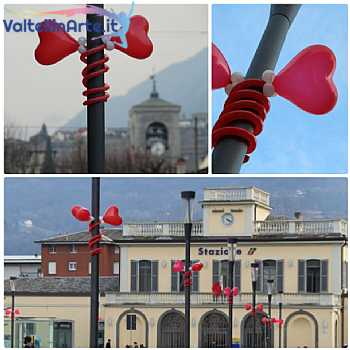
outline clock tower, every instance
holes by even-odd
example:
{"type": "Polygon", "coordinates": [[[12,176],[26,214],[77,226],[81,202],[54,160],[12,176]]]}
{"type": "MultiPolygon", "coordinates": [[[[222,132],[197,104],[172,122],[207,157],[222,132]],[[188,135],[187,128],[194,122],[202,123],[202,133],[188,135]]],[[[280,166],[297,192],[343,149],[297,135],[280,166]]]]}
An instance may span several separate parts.
{"type": "Polygon", "coordinates": [[[129,134],[130,146],[136,151],[148,153],[153,156],[164,158],[175,164],[181,155],[179,123],[181,106],[177,105],[160,98],[157,90],[155,74],[150,77],[152,84],[152,90],[149,98],[140,104],[133,106],[129,112],[129,134]]]}
{"type": "Polygon", "coordinates": [[[231,188],[209,189],[204,189],[204,199],[202,203],[203,211],[203,224],[205,236],[253,236],[255,221],[265,220],[271,213],[269,194],[252,186],[248,188],[231,188]]]}

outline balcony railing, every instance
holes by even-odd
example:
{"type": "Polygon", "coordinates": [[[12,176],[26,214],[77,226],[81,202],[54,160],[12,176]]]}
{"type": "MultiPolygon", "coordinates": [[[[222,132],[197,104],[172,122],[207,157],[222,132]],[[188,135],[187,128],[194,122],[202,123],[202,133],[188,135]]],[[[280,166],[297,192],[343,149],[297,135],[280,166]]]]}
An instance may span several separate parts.
{"type": "MultiPolygon", "coordinates": [[[[184,224],[179,222],[167,223],[157,222],[159,223],[144,223],[138,224],[134,223],[124,224],[123,227],[123,236],[142,236],[146,237],[167,236],[184,236],[184,224]]],[[[201,222],[194,222],[192,228],[192,236],[199,236],[203,235],[202,224],[201,222]]]]}
{"type": "MultiPolygon", "coordinates": [[[[110,304],[125,305],[123,304],[138,305],[165,305],[163,304],[175,305],[184,304],[185,300],[184,293],[134,293],[123,292],[119,293],[106,293],[106,303],[110,304]]],[[[317,294],[285,293],[282,295],[273,295],[272,300],[272,305],[277,305],[280,301],[280,296],[284,306],[291,305],[305,305],[328,306],[340,305],[340,296],[338,295],[328,293],[326,294],[317,294]]],[[[227,304],[226,298],[222,297],[216,298],[210,293],[191,293],[191,303],[194,305],[198,305],[227,304]]],[[[236,306],[241,306],[252,302],[252,293],[242,293],[233,299],[236,306]]],[[[267,296],[265,295],[257,294],[256,299],[257,303],[267,303],[267,296]]]]}
{"type": "Polygon", "coordinates": [[[265,221],[259,221],[255,222],[255,232],[261,234],[326,234],[338,233],[347,235],[347,222],[344,220],[311,220],[307,221],[293,220],[267,220],[265,221]]]}
{"type": "Polygon", "coordinates": [[[254,187],[249,188],[238,188],[216,189],[204,189],[204,201],[234,201],[251,200],[258,201],[265,204],[269,206],[270,202],[270,194],[254,187]]]}

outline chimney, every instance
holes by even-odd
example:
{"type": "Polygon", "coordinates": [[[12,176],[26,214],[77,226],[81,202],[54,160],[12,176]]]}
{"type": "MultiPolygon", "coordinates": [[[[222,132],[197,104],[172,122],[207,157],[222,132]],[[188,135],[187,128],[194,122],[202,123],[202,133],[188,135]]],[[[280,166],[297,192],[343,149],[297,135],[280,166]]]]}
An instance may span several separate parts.
{"type": "Polygon", "coordinates": [[[303,214],[300,212],[295,212],[294,215],[295,219],[298,220],[303,220],[303,214]]]}

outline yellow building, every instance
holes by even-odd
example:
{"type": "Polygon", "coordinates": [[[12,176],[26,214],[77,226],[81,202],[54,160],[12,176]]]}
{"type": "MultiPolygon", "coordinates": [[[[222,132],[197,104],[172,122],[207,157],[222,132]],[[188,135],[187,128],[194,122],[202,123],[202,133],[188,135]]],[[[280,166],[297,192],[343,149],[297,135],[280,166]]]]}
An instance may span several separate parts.
{"type": "MultiPolygon", "coordinates": [[[[193,274],[191,302],[191,347],[223,347],[227,344],[228,304],[224,297],[214,298],[212,294],[212,282],[220,282],[223,287],[227,286],[229,249],[227,244],[228,238],[236,238],[239,255],[235,258],[234,283],[239,289],[239,294],[234,300],[233,342],[243,347],[249,346],[253,331],[252,316],[244,307],[252,301],[251,272],[251,263],[255,262],[259,264],[257,301],[267,309],[267,280],[274,279],[274,293],[272,299],[272,316],[279,318],[279,303],[282,303],[282,317],[284,321],[280,339],[279,327],[274,325],[267,343],[265,335],[266,329],[260,321],[256,323],[256,333],[259,347],[278,347],[280,340],[283,347],[340,347],[347,342],[347,222],[341,219],[327,220],[304,220],[299,212],[294,219],[272,217],[269,194],[256,188],[239,188],[204,189],[203,221],[194,223],[192,231],[191,260],[203,262],[203,270],[193,274]]],[[[100,315],[104,330],[104,341],[111,339],[113,348],[136,344],[148,347],[181,347],[184,343],[184,299],[182,274],[172,272],[173,261],[184,259],[183,223],[158,223],[127,224],[123,228],[123,238],[113,243],[120,246],[120,275],[119,288],[104,285],[100,301],[100,315]]],[[[76,296],[53,295],[43,298],[45,291],[38,295],[30,295],[23,290],[21,295],[16,298],[16,304],[21,310],[20,322],[31,320],[59,322],[71,321],[72,347],[88,347],[89,307],[88,296],[76,296]]],[[[5,305],[10,306],[10,296],[5,295],[5,305]]],[[[5,336],[8,332],[9,324],[5,322],[5,336]]],[[[258,314],[259,321],[265,315],[264,311],[258,314]]]]}

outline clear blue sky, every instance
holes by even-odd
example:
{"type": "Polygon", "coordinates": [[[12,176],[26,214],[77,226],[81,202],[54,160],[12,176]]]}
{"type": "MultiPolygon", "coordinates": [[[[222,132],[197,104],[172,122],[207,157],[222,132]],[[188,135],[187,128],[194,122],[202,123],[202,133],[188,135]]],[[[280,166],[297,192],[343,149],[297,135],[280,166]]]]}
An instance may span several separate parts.
{"type": "MultiPolygon", "coordinates": [[[[332,112],[325,116],[314,116],[303,111],[286,100],[278,96],[271,99],[272,108],[264,124],[264,129],[257,139],[257,147],[249,162],[242,166],[241,173],[345,173],[347,169],[347,76],[347,40],[348,30],[346,5],[303,5],[289,32],[276,68],[277,73],[300,51],[311,44],[323,44],[329,46],[335,54],[337,59],[337,66],[334,78],[338,91],[338,102],[332,112]]],[[[259,41],[266,25],[269,11],[269,5],[214,5],[212,11],[213,41],[224,54],[229,63],[231,70],[246,73],[259,41]]],[[[217,119],[227,96],[222,89],[213,91],[213,124],[217,119]]]]}

